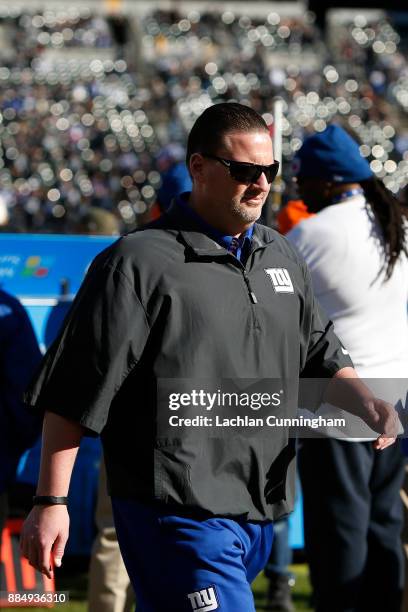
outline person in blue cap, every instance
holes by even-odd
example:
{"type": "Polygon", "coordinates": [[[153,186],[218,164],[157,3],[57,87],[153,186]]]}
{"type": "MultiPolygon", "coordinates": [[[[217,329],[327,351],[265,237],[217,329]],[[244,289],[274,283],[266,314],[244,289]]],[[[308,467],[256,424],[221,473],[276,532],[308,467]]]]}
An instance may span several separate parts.
{"type": "MultiPolygon", "coordinates": [[[[402,206],[373,174],[367,161],[361,156],[358,144],[339,125],[331,125],[324,131],[306,139],[296,159],[299,192],[309,210],[317,214],[297,225],[287,236],[305,258],[311,272],[315,295],[328,316],[333,320],[337,334],[350,354],[359,375],[366,379],[386,380],[406,378],[408,370],[407,284],[408,272],[407,247],[405,234],[406,220],[402,206]]],[[[402,549],[401,545],[402,511],[399,492],[404,475],[404,463],[399,443],[377,455],[369,439],[336,439],[327,437],[320,440],[304,439],[299,454],[299,467],[303,490],[306,546],[317,612],[399,611],[402,587],[402,549]]],[[[390,400],[394,403],[399,399],[397,395],[390,400]]]]}
{"type": "Polygon", "coordinates": [[[161,210],[163,213],[169,208],[172,201],[175,197],[182,193],[191,191],[192,183],[190,175],[185,162],[185,151],[180,145],[172,144],[164,148],[158,158],[158,164],[161,169],[161,178],[162,182],[158,192],[157,200],[161,210]]]}
{"type": "Polygon", "coordinates": [[[168,210],[174,198],[183,193],[191,191],[192,183],[190,175],[185,162],[185,151],[181,145],[176,143],[168,145],[162,149],[157,157],[157,167],[161,175],[161,184],[157,196],[157,200],[148,212],[146,216],[141,219],[141,224],[158,219],[162,214],[168,210]]]}

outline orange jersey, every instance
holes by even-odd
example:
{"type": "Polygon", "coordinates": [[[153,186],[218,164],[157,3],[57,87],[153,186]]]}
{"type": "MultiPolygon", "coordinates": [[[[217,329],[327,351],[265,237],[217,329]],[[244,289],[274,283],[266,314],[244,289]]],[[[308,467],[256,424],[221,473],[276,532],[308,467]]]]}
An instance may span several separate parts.
{"type": "Polygon", "coordinates": [[[285,234],[291,230],[294,226],[302,220],[314,215],[308,211],[306,206],[302,200],[289,200],[286,206],[280,210],[277,216],[277,221],[278,231],[283,234],[285,234]]]}

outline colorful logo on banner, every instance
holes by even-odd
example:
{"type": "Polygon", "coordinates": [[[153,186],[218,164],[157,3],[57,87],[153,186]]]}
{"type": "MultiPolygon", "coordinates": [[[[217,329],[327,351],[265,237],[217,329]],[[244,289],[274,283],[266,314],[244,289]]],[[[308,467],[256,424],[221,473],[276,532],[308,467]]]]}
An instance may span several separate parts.
{"type": "Polygon", "coordinates": [[[21,273],[23,277],[45,278],[48,274],[52,265],[53,265],[55,258],[51,256],[29,256],[25,261],[23,269],[21,273]]]}

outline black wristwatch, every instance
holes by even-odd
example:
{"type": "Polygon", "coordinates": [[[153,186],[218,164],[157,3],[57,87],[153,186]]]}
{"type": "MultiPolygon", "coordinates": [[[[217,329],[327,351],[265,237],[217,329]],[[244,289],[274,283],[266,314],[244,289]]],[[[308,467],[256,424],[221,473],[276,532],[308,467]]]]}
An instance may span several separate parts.
{"type": "Polygon", "coordinates": [[[68,497],[60,496],[34,496],[33,499],[33,505],[67,505],[68,501],[68,497]]]}

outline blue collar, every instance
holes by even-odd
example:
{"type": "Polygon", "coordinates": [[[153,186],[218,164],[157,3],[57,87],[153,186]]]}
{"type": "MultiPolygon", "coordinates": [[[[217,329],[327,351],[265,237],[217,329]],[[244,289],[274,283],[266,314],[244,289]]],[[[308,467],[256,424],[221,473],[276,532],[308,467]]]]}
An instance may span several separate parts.
{"type": "Polygon", "coordinates": [[[343,192],[336,196],[332,199],[331,204],[336,204],[341,202],[354,196],[363,194],[364,190],[361,188],[355,188],[343,192]]]}
{"type": "Polygon", "coordinates": [[[213,240],[237,257],[237,259],[241,260],[242,252],[249,253],[254,227],[253,225],[237,238],[233,236],[224,234],[206,222],[188,203],[189,192],[179,195],[176,199],[176,205],[180,206],[184,213],[192,217],[203,233],[204,233],[213,240]]]}

